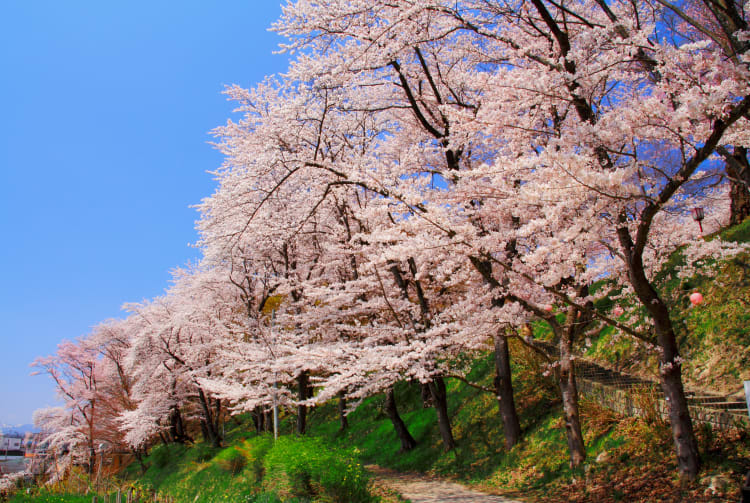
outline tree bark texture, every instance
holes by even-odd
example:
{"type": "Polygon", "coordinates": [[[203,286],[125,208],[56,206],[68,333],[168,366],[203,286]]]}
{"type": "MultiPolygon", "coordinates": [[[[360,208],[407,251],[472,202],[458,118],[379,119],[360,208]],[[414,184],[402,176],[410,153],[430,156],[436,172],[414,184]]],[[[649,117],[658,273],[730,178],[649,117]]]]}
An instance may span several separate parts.
{"type": "Polygon", "coordinates": [[[660,364],[660,382],[665,398],[672,431],[673,441],[677,451],[678,464],[681,474],[689,479],[694,479],[700,469],[700,457],[682,381],[681,376],[681,365],[673,364],[670,368],[664,360],[660,364]]]}
{"type": "Polygon", "coordinates": [[[184,427],[184,423],[179,409],[177,406],[173,406],[170,410],[169,419],[169,432],[168,437],[171,442],[180,443],[186,443],[189,439],[184,427]]]}
{"type": "Polygon", "coordinates": [[[520,441],[521,433],[520,424],[515,406],[511,375],[509,350],[508,346],[508,342],[505,336],[499,334],[494,337],[495,360],[496,374],[494,381],[498,402],[499,411],[503,422],[506,449],[510,449],[520,441]]]}
{"type": "MultiPolygon", "coordinates": [[[[510,448],[520,440],[520,426],[513,394],[510,366],[510,357],[506,338],[499,334],[494,337],[496,375],[494,383],[498,400],[499,409],[503,423],[506,447],[510,448]]],[[[481,274],[485,281],[494,289],[499,289],[503,286],[492,276],[492,264],[487,260],[483,260],[478,257],[471,257],[470,259],[475,269],[481,274]]],[[[516,242],[512,239],[506,248],[511,257],[517,255],[516,242]]],[[[505,297],[498,297],[493,300],[493,306],[502,306],[505,301],[505,297]]],[[[513,216],[514,227],[518,225],[519,220],[513,216]]]]}
{"type": "Polygon", "coordinates": [[[400,416],[397,409],[393,387],[390,387],[386,392],[386,398],[384,406],[386,413],[391,421],[398,437],[401,443],[401,451],[407,451],[413,449],[417,444],[416,440],[412,437],[400,416]]]}
{"type": "Polygon", "coordinates": [[[679,469],[681,476],[690,479],[696,478],[701,464],[698,448],[681,378],[681,364],[675,332],[666,306],[646,277],[641,256],[633,252],[634,248],[626,229],[620,229],[619,233],[622,246],[628,259],[628,270],[630,281],[639,300],[646,309],[653,320],[657,343],[660,349],[659,373],[661,386],[665,397],[679,469]]]}
{"type": "Polygon", "coordinates": [[[555,370],[562,399],[566,434],[570,456],[570,467],[580,466],[586,458],[586,454],[581,427],[578,396],[575,374],[575,368],[571,350],[572,343],[567,337],[562,336],[559,343],[560,355],[560,366],[555,370]]]}
{"type": "Polygon", "coordinates": [[[339,396],[339,400],[338,404],[339,408],[340,426],[340,431],[343,431],[347,429],[349,425],[348,422],[348,418],[346,414],[346,409],[347,405],[345,393],[340,391],[339,396]]]}
{"type": "Polygon", "coordinates": [[[737,225],[750,215],[750,164],[747,158],[747,148],[739,146],[735,146],[731,158],[727,160],[726,167],[727,174],[730,179],[730,225],[737,225]]]}
{"type": "Polygon", "coordinates": [[[428,408],[433,407],[434,404],[432,394],[430,390],[429,385],[425,383],[419,383],[423,408],[428,408]]]}
{"type": "Polygon", "coordinates": [[[221,447],[222,437],[220,431],[221,400],[217,399],[214,401],[215,411],[212,411],[210,400],[205,394],[202,388],[198,388],[199,399],[203,413],[203,417],[201,420],[201,426],[205,439],[211,442],[212,446],[217,447],[221,447]]]}
{"type": "Polygon", "coordinates": [[[88,472],[89,476],[92,476],[94,472],[95,468],[96,458],[96,454],[95,449],[93,445],[89,445],[89,459],[88,472]]]}
{"type": "Polygon", "coordinates": [[[256,407],[253,411],[251,416],[252,416],[253,423],[257,434],[260,434],[262,430],[262,412],[256,407]]]}
{"type": "Polygon", "coordinates": [[[437,413],[439,429],[445,450],[449,451],[454,449],[456,445],[452,432],[448,410],[446,386],[444,380],[441,376],[435,376],[432,381],[428,383],[433,400],[435,409],[437,413]]]}
{"type": "Polygon", "coordinates": [[[266,410],[263,414],[264,420],[263,422],[264,426],[264,430],[262,431],[268,432],[272,432],[273,430],[273,424],[272,411],[270,410],[266,410]]]}

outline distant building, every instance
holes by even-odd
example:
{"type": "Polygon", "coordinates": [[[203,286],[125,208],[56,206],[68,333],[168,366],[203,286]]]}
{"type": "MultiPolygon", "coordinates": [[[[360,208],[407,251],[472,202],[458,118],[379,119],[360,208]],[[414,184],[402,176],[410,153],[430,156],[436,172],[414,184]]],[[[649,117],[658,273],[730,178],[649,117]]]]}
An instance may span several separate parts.
{"type": "Polygon", "coordinates": [[[23,437],[20,435],[7,434],[5,435],[0,435],[0,454],[1,454],[7,451],[12,451],[16,452],[23,451],[23,437]]]}

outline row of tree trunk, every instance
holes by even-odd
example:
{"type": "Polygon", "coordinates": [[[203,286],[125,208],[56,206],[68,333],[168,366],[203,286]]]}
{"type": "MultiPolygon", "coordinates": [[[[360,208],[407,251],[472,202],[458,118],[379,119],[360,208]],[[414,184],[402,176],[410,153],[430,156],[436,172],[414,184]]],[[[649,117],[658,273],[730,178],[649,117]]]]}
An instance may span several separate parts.
{"type": "MultiPolygon", "coordinates": [[[[521,437],[521,430],[514,397],[511,378],[510,357],[507,339],[504,335],[499,335],[494,338],[495,350],[495,363],[496,373],[494,381],[499,411],[502,419],[505,438],[505,445],[509,449],[519,442],[521,437]]],[[[457,446],[453,435],[450,419],[445,381],[442,376],[436,376],[429,382],[422,385],[422,396],[424,407],[435,407],[438,425],[444,449],[452,450],[457,446]]],[[[401,450],[407,451],[415,447],[417,443],[406,426],[398,411],[395,398],[394,387],[386,389],[385,396],[384,409],[393,426],[401,445],[401,450]]]]}

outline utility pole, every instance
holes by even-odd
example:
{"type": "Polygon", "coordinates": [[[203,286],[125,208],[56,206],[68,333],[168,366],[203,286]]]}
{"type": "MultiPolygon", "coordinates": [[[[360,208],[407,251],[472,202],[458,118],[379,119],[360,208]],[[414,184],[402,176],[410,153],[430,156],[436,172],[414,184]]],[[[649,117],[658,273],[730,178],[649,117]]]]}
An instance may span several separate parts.
{"type": "Polygon", "coordinates": [[[274,391],[273,398],[274,396],[273,418],[274,440],[278,439],[278,406],[277,395],[278,385],[276,381],[274,383],[274,391]]]}

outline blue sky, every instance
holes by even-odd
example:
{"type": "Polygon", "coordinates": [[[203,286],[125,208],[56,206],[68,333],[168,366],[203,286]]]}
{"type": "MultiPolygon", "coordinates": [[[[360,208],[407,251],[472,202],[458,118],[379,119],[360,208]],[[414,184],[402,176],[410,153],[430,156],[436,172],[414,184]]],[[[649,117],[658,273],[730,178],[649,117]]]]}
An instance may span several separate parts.
{"type": "Polygon", "coordinates": [[[144,2],[6,0],[0,3],[0,360],[0,423],[30,423],[33,410],[56,403],[52,383],[47,377],[30,376],[29,363],[38,356],[52,354],[60,340],[77,338],[103,319],[122,316],[120,305],[161,294],[168,282],[170,269],[196,257],[195,210],[189,207],[214,191],[214,183],[207,171],[220,166],[222,156],[209,145],[209,131],[231,117],[232,105],[220,91],[233,82],[249,88],[268,75],[285,71],[288,57],[272,54],[282,39],[266,30],[280,14],[279,0],[144,2]]]}

